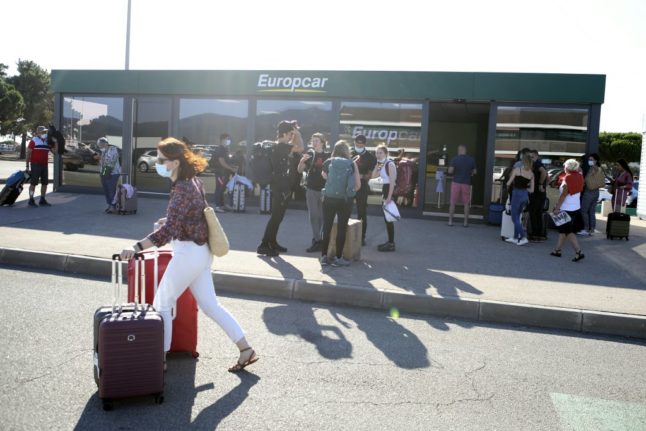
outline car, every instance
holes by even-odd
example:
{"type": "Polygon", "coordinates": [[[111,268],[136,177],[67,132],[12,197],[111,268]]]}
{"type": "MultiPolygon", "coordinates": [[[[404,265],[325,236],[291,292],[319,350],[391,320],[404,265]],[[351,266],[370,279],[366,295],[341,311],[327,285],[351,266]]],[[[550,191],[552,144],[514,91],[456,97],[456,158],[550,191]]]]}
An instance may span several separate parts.
{"type": "Polygon", "coordinates": [[[626,206],[632,208],[636,208],[637,204],[638,194],[639,185],[639,181],[638,180],[633,182],[633,186],[630,195],[627,197],[626,202],[626,206]]]}
{"type": "Polygon", "coordinates": [[[608,190],[607,188],[600,188],[599,191],[599,196],[598,201],[599,203],[603,201],[612,201],[612,195],[608,190]]]}
{"type": "Polygon", "coordinates": [[[77,154],[73,151],[65,151],[62,156],[63,169],[70,171],[76,171],[84,167],[84,162],[82,158],[77,154]]]}
{"type": "Polygon", "coordinates": [[[83,143],[79,143],[77,148],[73,151],[83,160],[84,163],[89,164],[98,164],[98,162],[94,157],[101,154],[92,149],[89,145],[83,143]]]}
{"type": "Polygon", "coordinates": [[[154,150],[149,150],[145,152],[138,158],[137,163],[137,168],[140,172],[144,173],[148,171],[153,168],[156,163],[157,159],[157,149],[152,149],[154,150]]]}

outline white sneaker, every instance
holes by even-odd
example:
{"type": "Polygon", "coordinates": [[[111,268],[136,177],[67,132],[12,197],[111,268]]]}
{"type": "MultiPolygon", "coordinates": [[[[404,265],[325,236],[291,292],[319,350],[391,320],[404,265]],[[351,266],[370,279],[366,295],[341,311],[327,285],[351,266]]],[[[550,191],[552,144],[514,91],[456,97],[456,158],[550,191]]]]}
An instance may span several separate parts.
{"type": "Polygon", "coordinates": [[[214,211],[217,213],[223,213],[225,212],[223,208],[221,207],[216,206],[215,208],[214,206],[214,211]]]}
{"type": "Polygon", "coordinates": [[[588,231],[582,230],[576,233],[576,234],[580,236],[588,236],[590,235],[588,231]]]}
{"type": "Polygon", "coordinates": [[[511,243],[515,244],[519,241],[515,238],[507,238],[505,241],[509,243],[511,243]]]}
{"type": "Polygon", "coordinates": [[[521,246],[524,245],[528,244],[529,242],[527,238],[521,238],[517,243],[517,245],[521,246]]]}

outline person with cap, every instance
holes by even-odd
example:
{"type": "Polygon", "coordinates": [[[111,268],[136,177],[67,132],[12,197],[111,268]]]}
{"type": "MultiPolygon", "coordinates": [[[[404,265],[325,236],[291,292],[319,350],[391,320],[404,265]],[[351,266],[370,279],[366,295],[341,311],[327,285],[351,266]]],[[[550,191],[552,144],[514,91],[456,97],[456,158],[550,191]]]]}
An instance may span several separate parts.
{"type": "Polygon", "coordinates": [[[99,172],[101,184],[102,185],[106,201],[108,206],[105,211],[107,213],[115,213],[116,209],[113,202],[116,192],[118,180],[121,173],[121,168],[119,160],[119,154],[118,150],[115,146],[111,145],[106,137],[102,137],[97,140],[97,144],[100,149],[101,153],[93,157],[99,161],[99,172]]]}
{"type": "Polygon", "coordinates": [[[231,206],[225,203],[225,193],[227,184],[231,175],[237,173],[238,168],[229,163],[230,159],[229,148],[232,142],[231,136],[227,133],[220,134],[219,145],[215,146],[211,159],[209,163],[214,172],[216,181],[215,186],[215,205],[214,210],[219,213],[226,211],[232,210],[231,206]]]}
{"type": "Polygon", "coordinates": [[[370,191],[368,183],[372,176],[373,171],[377,163],[377,159],[371,152],[366,149],[366,144],[367,140],[365,135],[359,134],[354,139],[354,148],[352,154],[352,159],[358,167],[360,177],[361,185],[355,196],[357,211],[357,218],[361,220],[362,224],[362,245],[366,245],[367,219],[367,206],[368,196],[370,191]]]}
{"type": "Polygon", "coordinates": [[[272,171],[271,189],[272,195],[271,215],[266,227],[261,243],[256,250],[259,255],[274,256],[287,252],[286,248],[278,244],[277,236],[280,225],[284,217],[291,194],[290,173],[291,160],[295,153],[299,154],[303,152],[303,141],[296,121],[281,121],[278,126],[277,137],[277,142],[272,146],[270,158],[272,171]]]}
{"type": "Polygon", "coordinates": [[[26,157],[26,169],[30,174],[29,200],[27,204],[31,207],[44,206],[51,206],[45,198],[48,182],[48,162],[49,152],[52,151],[55,155],[57,148],[56,144],[52,147],[48,146],[47,134],[48,128],[44,126],[38,126],[36,135],[30,141],[27,148],[26,157]],[[40,181],[41,187],[41,192],[38,206],[34,198],[35,189],[40,181]]]}

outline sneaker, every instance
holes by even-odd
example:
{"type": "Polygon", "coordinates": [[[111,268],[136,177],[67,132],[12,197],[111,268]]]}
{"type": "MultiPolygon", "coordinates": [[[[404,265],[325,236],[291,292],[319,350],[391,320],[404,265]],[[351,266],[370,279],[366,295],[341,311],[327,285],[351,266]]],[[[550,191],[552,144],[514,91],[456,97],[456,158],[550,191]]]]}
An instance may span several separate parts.
{"type": "Polygon", "coordinates": [[[214,206],[214,211],[217,213],[224,213],[225,211],[222,207],[216,206],[215,208],[214,206]]]}
{"type": "Polygon", "coordinates": [[[337,267],[343,267],[348,266],[352,263],[349,261],[342,257],[338,258],[339,257],[335,258],[331,264],[332,266],[337,267]]]}
{"type": "Polygon", "coordinates": [[[582,230],[578,232],[577,231],[576,235],[583,236],[588,236],[590,235],[588,231],[584,230],[582,230]]]}
{"type": "Polygon", "coordinates": [[[224,211],[229,212],[234,211],[234,208],[231,206],[227,204],[225,204],[223,208],[224,211]]]}
{"type": "Polygon", "coordinates": [[[517,243],[517,245],[521,246],[524,245],[528,244],[528,239],[523,237],[523,238],[520,239],[517,243]]]}
{"type": "Polygon", "coordinates": [[[322,250],[322,241],[318,241],[314,240],[313,239],[312,244],[308,249],[307,247],[306,252],[310,253],[323,251],[322,250]]]}
{"type": "Polygon", "coordinates": [[[330,263],[328,259],[327,255],[322,255],[319,259],[321,266],[328,266],[330,263]]]}
{"type": "Polygon", "coordinates": [[[46,201],[45,198],[41,198],[39,201],[39,206],[44,206],[49,207],[52,205],[46,201]]]}
{"type": "Polygon", "coordinates": [[[289,250],[287,248],[282,246],[276,242],[276,243],[271,244],[271,247],[281,253],[285,253],[289,250]]]}
{"type": "Polygon", "coordinates": [[[261,244],[257,249],[257,254],[260,255],[265,255],[271,257],[278,256],[279,254],[278,250],[275,249],[264,244],[261,244]]]}
{"type": "Polygon", "coordinates": [[[514,238],[507,238],[505,241],[509,243],[511,243],[516,244],[518,241],[518,239],[514,238]]]}
{"type": "Polygon", "coordinates": [[[382,244],[377,247],[378,251],[383,252],[391,252],[395,251],[395,244],[393,243],[387,242],[383,244],[382,244]]]}
{"type": "Polygon", "coordinates": [[[31,207],[36,207],[38,206],[33,198],[30,198],[28,204],[31,207]]]}
{"type": "Polygon", "coordinates": [[[595,230],[589,230],[588,233],[589,236],[593,236],[595,234],[595,230]]]}

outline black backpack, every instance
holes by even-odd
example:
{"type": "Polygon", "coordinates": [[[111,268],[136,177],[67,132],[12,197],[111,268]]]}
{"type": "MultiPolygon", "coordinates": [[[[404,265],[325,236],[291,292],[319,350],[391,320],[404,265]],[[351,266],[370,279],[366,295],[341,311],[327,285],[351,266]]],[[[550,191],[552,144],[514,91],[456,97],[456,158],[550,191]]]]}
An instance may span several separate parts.
{"type": "Polygon", "coordinates": [[[270,141],[265,141],[261,142],[258,142],[253,145],[251,157],[251,163],[253,174],[253,180],[259,184],[269,184],[272,180],[272,174],[271,153],[274,142],[270,141]]]}
{"type": "Polygon", "coordinates": [[[56,144],[58,145],[57,150],[58,154],[63,154],[65,151],[65,145],[66,141],[63,135],[60,131],[56,129],[54,125],[50,124],[47,135],[47,141],[50,148],[55,146],[56,144]]]}

